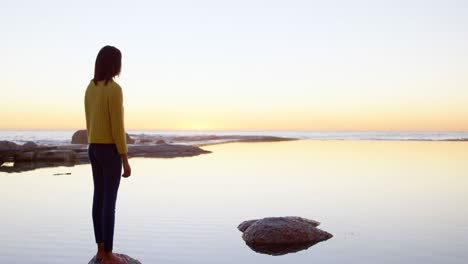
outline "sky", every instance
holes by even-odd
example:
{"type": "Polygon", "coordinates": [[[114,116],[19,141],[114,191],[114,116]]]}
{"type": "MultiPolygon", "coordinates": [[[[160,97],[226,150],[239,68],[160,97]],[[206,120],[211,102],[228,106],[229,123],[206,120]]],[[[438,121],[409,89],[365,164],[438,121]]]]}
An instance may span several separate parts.
{"type": "Polygon", "coordinates": [[[393,0],[267,1],[253,0],[219,1],[89,1],[39,1],[3,0],[0,12],[0,68],[1,116],[0,129],[85,129],[84,92],[93,75],[95,58],[99,49],[105,45],[117,46],[123,53],[122,72],[116,80],[122,87],[124,95],[125,125],[127,129],[184,130],[411,130],[445,130],[468,131],[468,1],[442,0],[393,0]]]}

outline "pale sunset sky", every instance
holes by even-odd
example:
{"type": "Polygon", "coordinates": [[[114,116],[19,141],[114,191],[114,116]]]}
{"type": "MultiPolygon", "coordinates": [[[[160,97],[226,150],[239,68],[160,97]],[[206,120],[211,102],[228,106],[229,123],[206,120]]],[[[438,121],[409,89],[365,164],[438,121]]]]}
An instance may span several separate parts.
{"type": "Polygon", "coordinates": [[[123,52],[123,66],[121,76],[115,80],[122,86],[124,94],[125,124],[127,129],[152,129],[177,130],[181,129],[334,130],[468,130],[468,1],[458,0],[345,0],[315,1],[311,0],[161,1],[67,1],[51,0],[35,1],[7,0],[1,2],[0,17],[1,42],[0,49],[1,129],[74,129],[85,128],[83,97],[86,87],[93,75],[95,56],[103,45],[114,45],[123,52]]]}

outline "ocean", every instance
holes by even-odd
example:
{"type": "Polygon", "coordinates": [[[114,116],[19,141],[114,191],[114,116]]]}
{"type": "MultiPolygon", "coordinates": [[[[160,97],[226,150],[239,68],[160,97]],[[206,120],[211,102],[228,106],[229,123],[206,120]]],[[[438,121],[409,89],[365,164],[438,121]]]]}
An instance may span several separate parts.
{"type": "MultiPolygon", "coordinates": [[[[126,132],[132,137],[136,137],[144,135],[156,135],[168,138],[178,136],[195,137],[203,135],[226,136],[226,135],[255,136],[275,136],[301,139],[320,140],[369,140],[392,141],[430,141],[453,140],[468,140],[468,131],[461,132],[425,131],[324,131],[279,131],[275,130],[255,131],[238,130],[222,131],[217,130],[215,131],[181,131],[159,130],[130,130],[126,132]]],[[[51,145],[66,144],[70,144],[73,133],[77,130],[0,130],[0,140],[4,140],[11,141],[22,144],[28,141],[33,141],[39,144],[51,145]]]]}
{"type": "MultiPolygon", "coordinates": [[[[146,264],[189,264],[204,263],[284,264],[329,263],[384,264],[389,263],[464,264],[468,258],[468,191],[468,142],[441,140],[466,138],[466,132],[373,132],[215,131],[186,132],[168,131],[129,131],[130,135],[145,133],[192,136],[211,134],[223,135],[235,134],[287,136],[303,138],[296,141],[216,144],[201,147],[212,152],[198,156],[166,159],[150,158],[131,158],[132,176],[121,181],[117,203],[114,248],[116,252],[128,254],[146,264]],[[243,221],[272,216],[300,216],[321,222],[320,228],[333,234],[333,238],[301,251],[280,256],[273,256],[255,252],[245,244],[236,226],[243,221]]],[[[93,185],[90,164],[52,167],[14,173],[0,173],[0,264],[23,264],[88,263],[95,251],[91,212],[93,185]]],[[[67,144],[74,131],[2,131],[0,139],[21,142],[32,140],[50,144],[60,143],[67,144]]]]}

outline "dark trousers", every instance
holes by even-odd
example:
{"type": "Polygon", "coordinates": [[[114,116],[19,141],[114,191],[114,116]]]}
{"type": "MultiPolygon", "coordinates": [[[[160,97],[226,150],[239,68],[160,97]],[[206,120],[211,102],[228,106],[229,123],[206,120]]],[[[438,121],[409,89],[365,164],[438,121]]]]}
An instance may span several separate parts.
{"type": "Polygon", "coordinates": [[[94,190],[92,212],[94,231],[96,243],[104,243],[104,250],[108,252],[113,249],[113,242],[115,218],[115,210],[116,202],[122,171],[122,161],[115,144],[100,144],[90,143],[88,149],[88,153],[92,168],[94,186],[94,190]]]}

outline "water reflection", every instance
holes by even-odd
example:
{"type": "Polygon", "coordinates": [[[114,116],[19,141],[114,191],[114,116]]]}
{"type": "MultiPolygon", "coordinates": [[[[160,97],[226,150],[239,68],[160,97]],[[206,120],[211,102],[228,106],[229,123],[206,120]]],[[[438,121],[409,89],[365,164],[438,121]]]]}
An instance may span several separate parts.
{"type": "Polygon", "coordinates": [[[37,162],[10,162],[1,166],[0,167],[0,172],[12,173],[16,173],[34,170],[42,168],[61,167],[61,166],[68,167],[72,167],[78,164],[83,164],[71,161],[65,161],[67,162],[61,161],[39,161],[37,162]]]}
{"type": "MultiPolygon", "coordinates": [[[[295,142],[227,144],[205,147],[214,154],[185,158],[165,159],[131,158],[132,176],[122,180],[117,205],[115,244],[116,252],[126,253],[144,263],[189,264],[212,264],[357,263],[363,264],[384,263],[423,263],[430,264],[443,263],[464,264],[468,256],[468,208],[465,201],[468,201],[468,142],[399,142],[293,141],[295,142]],[[244,220],[276,215],[297,215],[322,221],[322,228],[333,234],[334,238],[301,251],[279,257],[256,253],[241,240],[239,231],[234,227],[244,220]]],[[[65,258],[77,263],[86,263],[94,252],[90,207],[92,203],[92,170],[88,164],[67,168],[46,168],[10,175],[0,172],[0,263],[30,263],[33,255],[35,264],[60,264],[65,258]],[[51,176],[61,172],[72,172],[67,176],[51,176]]],[[[260,252],[278,253],[256,248],[260,252]]]]}
{"type": "Polygon", "coordinates": [[[246,242],[246,245],[254,251],[258,253],[270,255],[274,256],[278,256],[305,250],[318,243],[319,242],[313,242],[305,244],[285,244],[279,245],[281,244],[258,244],[250,243],[246,242]]]}

